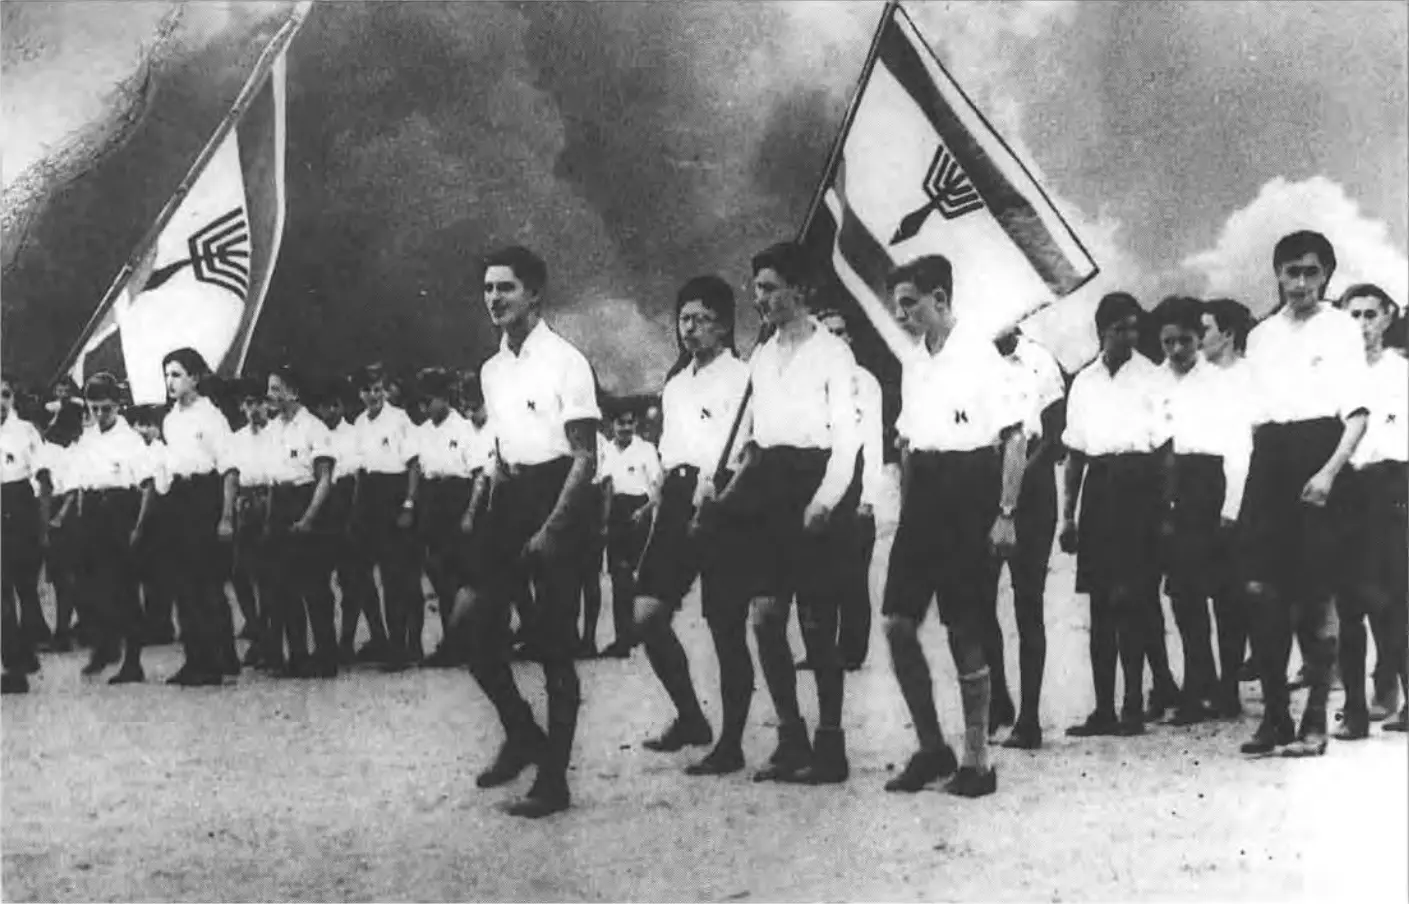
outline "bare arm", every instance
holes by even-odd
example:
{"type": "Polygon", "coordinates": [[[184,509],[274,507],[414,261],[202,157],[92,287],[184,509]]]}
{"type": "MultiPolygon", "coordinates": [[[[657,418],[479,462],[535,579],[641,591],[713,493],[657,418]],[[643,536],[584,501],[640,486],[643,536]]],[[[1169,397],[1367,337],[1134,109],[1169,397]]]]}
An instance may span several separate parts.
{"type": "Polygon", "coordinates": [[[333,467],[333,459],[326,457],[321,457],[315,460],[315,486],[313,495],[305,512],[300,520],[306,524],[311,526],[317,517],[331,492],[331,478],[333,467]]]}
{"type": "Polygon", "coordinates": [[[1003,460],[1002,467],[1002,487],[999,507],[1010,511],[1015,509],[1018,503],[1027,462],[1027,435],[1021,424],[1016,424],[1002,431],[1003,460]]]}
{"type": "Polygon", "coordinates": [[[576,420],[566,424],[566,432],[571,451],[572,464],[554,507],[540,529],[540,533],[562,533],[570,523],[573,504],[583,495],[596,473],[597,461],[596,427],[594,420],[576,420]]]}
{"type": "Polygon", "coordinates": [[[1075,450],[1069,450],[1064,473],[1063,521],[1069,524],[1075,522],[1077,503],[1079,496],[1086,466],[1086,458],[1084,454],[1075,450]]]}
{"type": "Polygon", "coordinates": [[[132,539],[134,543],[139,539],[149,518],[155,495],[155,483],[153,478],[147,478],[141,482],[141,496],[139,509],[132,532],[132,539]]]}

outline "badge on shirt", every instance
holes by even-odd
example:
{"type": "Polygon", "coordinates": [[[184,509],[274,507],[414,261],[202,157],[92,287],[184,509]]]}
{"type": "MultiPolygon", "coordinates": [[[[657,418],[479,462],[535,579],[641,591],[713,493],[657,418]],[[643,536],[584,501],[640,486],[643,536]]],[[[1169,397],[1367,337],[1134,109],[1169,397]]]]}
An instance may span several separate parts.
{"type": "Polygon", "coordinates": [[[390,442],[390,437],[383,437],[381,442],[382,448],[389,448],[390,442]]]}
{"type": "Polygon", "coordinates": [[[452,439],[449,443],[449,449],[453,451],[459,448],[458,444],[458,440],[452,439]]]}
{"type": "Polygon", "coordinates": [[[8,464],[12,464],[16,461],[15,457],[13,453],[7,452],[5,455],[5,462],[8,464]]]}
{"type": "Polygon", "coordinates": [[[712,417],[712,413],[707,408],[701,408],[700,415],[702,420],[707,420],[712,417]]]}

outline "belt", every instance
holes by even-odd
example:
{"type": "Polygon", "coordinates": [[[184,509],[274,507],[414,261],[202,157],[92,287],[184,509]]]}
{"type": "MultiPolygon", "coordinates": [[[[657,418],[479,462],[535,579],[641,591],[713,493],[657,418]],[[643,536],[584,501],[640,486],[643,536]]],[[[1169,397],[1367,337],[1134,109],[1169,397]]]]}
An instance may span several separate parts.
{"type": "Polygon", "coordinates": [[[694,465],[682,464],[666,470],[664,475],[668,478],[670,477],[681,478],[691,478],[695,477],[700,473],[700,469],[694,465]]]}
{"type": "Polygon", "coordinates": [[[910,454],[915,456],[932,457],[967,457],[992,454],[997,451],[998,447],[996,443],[972,449],[958,450],[947,450],[913,449],[910,454]]]}
{"type": "Polygon", "coordinates": [[[559,468],[570,460],[566,457],[560,457],[546,462],[531,464],[504,464],[504,470],[507,476],[511,478],[524,477],[546,472],[553,468],[559,468]]]}

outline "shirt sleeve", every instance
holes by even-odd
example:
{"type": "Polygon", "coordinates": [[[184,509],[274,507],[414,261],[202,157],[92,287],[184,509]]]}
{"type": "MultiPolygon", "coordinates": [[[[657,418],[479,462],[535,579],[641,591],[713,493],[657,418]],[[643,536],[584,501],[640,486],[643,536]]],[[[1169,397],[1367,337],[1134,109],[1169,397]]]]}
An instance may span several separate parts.
{"type": "Polygon", "coordinates": [[[859,428],[861,432],[860,438],[863,461],[861,504],[875,506],[881,496],[883,480],[883,446],[882,399],[879,384],[869,371],[862,371],[859,383],[859,394],[857,399],[861,415],[859,428]]]}
{"type": "Polygon", "coordinates": [[[663,471],[660,456],[656,445],[645,443],[644,461],[649,494],[653,498],[657,496],[663,479],[663,471]]]}
{"type": "Polygon", "coordinates": [[[826,387],[831,439],[831,449],[823,479],[813,498],[813,503],[833,508],[839,503],[849,487],[854,474],[857,457],[860,452],[859,430],[856,420],[856,406],[853,375],[856,364],[850,350],[839,346],[828,358],[826,387]]]}
{"type": "Polygon", "coordinates": [[[1085,382],[1082,378],[1082,374],[1078,374],[1073,383],[1068,398],[1068,410],[1066,427],[1062,437],[1062,443],[1068,449],[1084,453],[1089,446],[1085,430],[1086,413],[1085,408],[1085,382]]]}
{"type": "Polygon", "coordinates": [[[560,392],[561,410],[564,426],[575,421],[587,420],[600,421],[601,415],[597,403],[595,382],[591,368],[585,357],[577,350],[569,346],[560,378],[560,392]]]}
{"type": "Polygon", "coordinates": [[[1339,361],[1337,369],[1341,384],[1338,388],[1339,404],[1339,413],[1342,419],[1347,419],[1357,413],[1367,413],[1373,396],[1372,375],[1364,350],[1363,340],[1352,323],[1349,328],[1339,330],[1337,354],[1339,361]]]}
{"type": "Polygon", "coordinates": [[[333,432],[323,423],[315,417],[310,417],[308,429],[309,456],[311,461],[315,463],[321,459],[328,460],[336,464],[338,459],[338,453],[333,432]]]}
{"type": "Polygon", "coordinates": [[[222,476],[238,468],[238,463],[232,460],[233,445],[232,440],[234,434],[225,418],[212,403],[208,410],[206,432],[217,474],[222,476]]]}

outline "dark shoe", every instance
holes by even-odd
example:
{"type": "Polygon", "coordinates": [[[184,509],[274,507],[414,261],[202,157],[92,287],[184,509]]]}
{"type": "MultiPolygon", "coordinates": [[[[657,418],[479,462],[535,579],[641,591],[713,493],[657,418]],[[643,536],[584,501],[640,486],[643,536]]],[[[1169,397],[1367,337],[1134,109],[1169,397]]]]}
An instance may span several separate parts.
{"type": "Polygon", "coordinates": [[[490,788],[499,786],[514,780],[527,768],[540,760],[546,747],[547,738],[535,725],[532,732],[519,737],[506,739],[491,766],[479,774],[476,779],[477,786],[481,788],[490,788]]]}
{"type": "Polygon", "coordinates": [[[687,746],[704,746],[710,744],[713,740],[712,728],[702,714],[692,719],[677,718],[660,736],[646,740],[642,745],[646,749],[659,752],[675,752],[687,746]]]}
{"type": "Polygon", "coordinates": [[[71,652],[74,648],[73,638],[63,633],[55,635],[50,645],[51,651],[58,653],[64,653],[71,652]]]}
{"type": "Polygon", "coordinates": [[[1013,725],[1016,718],[1016,712],[1012,699],[1005,694],[1001,697],[995,697],[990,704],[989,717],[989,735],[996,734],[999,727],[1013,725]]]}
{"type": "Polygon", "coordinates": [[[631,646],[621,641],[614,641],[601,654],[603,658],[628,659],[631,655],[631,646]]]}
{"type": "Polygon", "coordinates": [[[1295,734],[1289,719],[1272,721],[1264,718],[1251,739],[1240,746],[1240,752],[1250,755],[1262,755],[1270,753],[1278,747],[1292,742],[1295,734]]]}
{"type": "Polygon", "coordinates": [[[1394,719],[1388,720],[1382,726],[1384,731],[1397,732],[1403,733],[1409,730],[1409,706],[1401,709],[1398,715],[1394,719]]]}
{"type": "Polygon", "coordinates": [[[1380,722],[1389,719],[1400,708],[1400,693],[1398,687],[1394,686],[1376,694],[1369,708],[1368,717],[1369,722],[1380,722]]]}
{"type": "Polygon", "coordinates": [[[390,652],[389,645],[385,642],[370,641],[355,653],[355,660],[360,663],[381,663],[386,661],[390,652]]]}
{"type": "Polygon", "coordinates": [[[1040,750],[1043,742],[1042,730],[1038,724],[1031,722],[1026,722],[1020,719],[1016,723],[1002,746],[1011,749],[1040,750]]]}
{"type": "Polygon", "coordinates": [[[819,729],[814,735],[813,755],[810,763],[802,769],[789,775],[780,776],[778,780],[789,783],[811,785],[834,784],[843,782],[849,777],[849,768],[845,748],[845,735],[842,729],[819,729]]]}
{"type": "Polygon", "coordinates": [[[110,678],[108,683],[111,685],[118,685],[132,683],[141,683],[145,681],[145,675],[141,665],[135,665],[131,666],[125,665],[114,675],[110,678]]]}
{"type": "Polygon", "coordinates": [[[1137,709],[1125,711],[1116,726],[1115,735],[1119,737],[1132,737],[1142,735],[1146,732],[1144,714],[1137,709]]]}
{"type": "Polygon", "coordinates": [[[725,749],[716,747],[699,762],[686,766],[685,774],[692,776],[724,775],[740,771],[744,768],[745,762],[742,752],[737,749],[725,749]]]}
{"type": "Polygon", "coordinates": [[[28,693],[30,689],[27,676],[19,672],[5,672],[0,674],[0,694],[15,694],[28,693]]]}
{"type": "Polygon", "coordinates": [[[779,743],[766,766],[753,775],[754,782],[782,781],[802,770],[811,762],[812,750],[804,727],[800,725],[793,729],[779,728],[779,743]]]}
{"type": "Polygon", "coordinates": [[[1295,675],[1289,677],[1287,681],[1288,690],[1292,691],[1304,688],[1308,686],[1308,679],[1304,665],[1295,675]]]}
{"type": "Polygon", "coordinates": [[[1334,737],[1340,741],[1353,741],[1368,738],[1369,734],[1370,719],[1367,712],[1362,711],[1358,712],[1348,710],[1342,713],[1342,723],[1340,728],[1335,732],[1334,737]]]}
{"type": "Polygon", "coordinates": [[[565,780],[548,782],[538,778],[524,798],[505,807],[505,812],[509,815],[532,819],[536,819],[567,810],[570,806],[570,796],[565,780]]]}
{"type": "Polygon", "coordinates": [[[864,658],[859,659],[847,659],[844,663],[844,670],[847,672],[856,672],[861,670],[864,666],[864,658]]]}
{"type": "Polygon", "coordinates": [[[597,658],[601,655],[594,642],[583,640],[579,644],[575,652],[575,658],[582,660],[588,660],[597,658]]]}
{"type": "Polygon", "coordinates": [[[167,681],[168,684],[173,684],[183,687],[198,687],[219,686],[223,685],[223,677],[218,673],[191,669],[185,671],[184,675],[180,673],[167,681]]]}
{"type": "Polygon", "coordinates": [[[188,664],[183,664],[177,672],[167,678],[165,683],[169,685],[178,686],[184,685],[195,670],[188,664]]]}
{"type": "Polygon", "coordinates": [[[924,788],[928,783],[953,774],[959,767],[954,751],[947,745],[936,751],[920,751],[911,756],[904,769],[900,774],[886,782],[884,787],[886,791],[914,793],[924,788]]]}
{"type": "Polygon", "coordinates": [[[526,641],[516,643],[513,647],[511,656],[514,661],[526,661],[542,663],[545,657],[539,648],[535,645],[526,641]]]}
{"type": "Polygon", "coordinates": [[[1328,744],[1326,735],[1321,733],[1309,733],[1287,745],[1282,750],[1282,757],[1296,758],[1318,757],[1325,754],[1328,744]]]}
{"type": "Polygon", "coordinates": [[[118,660],[118,656],[114,653],[104,650],[94,650],[88,662],[80,672],[85,676],[96,676],[118,660]]]}
{"type": "Polygon", "coordinates": [[[1175,726],[1189,726],[1201,723],[1212,715],[1200,700],[1181,704],[1176,710],[1168,724],[1175,726]]]}
{"type": "MultiPolygon", "coordinates": [[[[35,674],[41,671],[41,664],[37,656],[31,651],[23,660],[21,664],[21,670],[26,674],[35,674]]],[[[106,664],[116,661],[116,654],[106,664]]]]}
{"type": "Polygon", "coordinates": [[[1092,713],[1083,723],[1066,729],[1067,737],[1084,737],[1117,736],[1119,724],[1113,713],[1103,713],[1098,711],[1092,713]]]}
{"type": "Polygon", "coordinates": [[[1237,689],[1235,685],[1231,690],[1219,693],[1211,708],[1213,717],[1217,719],[1237,719],[1243,715],[1243,709],[1237,689]]]}
{"type": "Polygon", "coordinates": [[[220,657],[220,674],[224,676],[234,677],[238,677],[242,670],[240,660],[232,644],[225,651],[220,657]]]}
{"type": "Polygon", "coordinates": [[[990,795],[997,791],[996,770],[991,767],[985,772],[980,772],[972,767],[962,767],[946,785],[944,790],[949,794],[963,797],[974,798],[990,795]]]}

